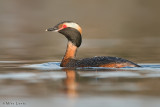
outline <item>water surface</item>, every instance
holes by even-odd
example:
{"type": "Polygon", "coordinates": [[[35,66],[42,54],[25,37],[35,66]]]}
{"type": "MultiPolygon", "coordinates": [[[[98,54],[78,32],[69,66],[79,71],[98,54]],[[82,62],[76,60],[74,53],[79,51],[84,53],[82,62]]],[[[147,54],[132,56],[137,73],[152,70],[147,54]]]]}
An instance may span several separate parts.
{"type": "MultiPolygon", "coordinates": [[[[1,71],[0,78],[0,103],[2,107],[9,106],[9,103],[5,103],[8,102],[17,103],[22,106],[29,107],[43,107],[47,104],[47,107],[56,106],[65,106],[69,107],[72,106],[77,107],[86,106],[104,106],[108,105],[115,106],[121,105],[122,107],[127,105],[133,107],[151,106],[158,107],[160,104],[159,102],[160,98],[160,85],[159,81],[160,77],[160,64],[139,64],[143,67],[139,68],[132,68],[128,67],[122,68],[116,69],[118,68],[101,68],[95,67],[83,68],[71,69],[63,68],[59,67],[60,62],[50,62],[42,63],[36,62],[6,61],[1,61],[1,71]]],[[[10,105],[11,107],[15,105],[10,105]]]]}

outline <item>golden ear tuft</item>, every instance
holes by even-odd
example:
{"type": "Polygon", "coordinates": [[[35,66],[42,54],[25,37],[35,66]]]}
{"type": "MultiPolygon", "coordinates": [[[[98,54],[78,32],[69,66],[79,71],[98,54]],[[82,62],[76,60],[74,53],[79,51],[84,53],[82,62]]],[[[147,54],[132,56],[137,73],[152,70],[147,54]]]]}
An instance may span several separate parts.
{"type": "Polygon", "coordinates": [[[74,23],[63,23],[68,27],[70,27],[76,29],[82,34],[82,30],[80,26],[76,23],[72,22],[74,23]]]}

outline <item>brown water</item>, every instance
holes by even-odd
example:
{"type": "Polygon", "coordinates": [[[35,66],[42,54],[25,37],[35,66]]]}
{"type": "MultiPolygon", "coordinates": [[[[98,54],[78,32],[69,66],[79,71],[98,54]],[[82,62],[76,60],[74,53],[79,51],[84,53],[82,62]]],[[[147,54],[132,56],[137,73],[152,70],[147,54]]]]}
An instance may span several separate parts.
{"type": "Polygon", "coordinates": [[[144,107],[159,107],[160,93],[160,86],[159,82],[160,76],[160,25],[159,1],[141,0],[98,0],[92,0],[92,2],[88,0],[75,1],[71,0],[62,1],[50,0],[36,0],[32,1],[20,0],[1,0],[0,3],[0,60],[0,107],[51,107],[55,106],[59,107],[63,106],[72,107],[92,106],[93,107],[101,106],[118,107],[123,106],[144,107]],[[83,42],[78,51],[77,57],[80,58],[98,56],[116,56],[131,60],[140,64],[142,64],[143,68],[103,69],[105,68],[88,68],[72,70],[64,69],[60,68],[58,64],[61,60],[65,51],[67,41],[61,34],[50,32],[45,32],[46,29],[51,27],[64,20],[71,20],[79,23],[83,31],[83,42]]]}

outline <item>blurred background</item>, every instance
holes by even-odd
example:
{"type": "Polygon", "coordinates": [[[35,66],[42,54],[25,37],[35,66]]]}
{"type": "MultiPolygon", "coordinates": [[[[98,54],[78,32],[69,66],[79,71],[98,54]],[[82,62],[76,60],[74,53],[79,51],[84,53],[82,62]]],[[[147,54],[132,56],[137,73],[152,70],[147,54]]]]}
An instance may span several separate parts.
{"type": "Polygon", "coordinates": [[[158,63],[160,60],[160,5],[159,7],[160,1],[156,0],[78,0],[63,0],[65,1],[57,0],[0,0],[0,51],[0,60],[8,60],[12,61],[17,60],[35,60],[60,61],[64,54],[66,46],[67,41],[64,36],[58,33],[50,32],[45,32],[45,29],[49,28],[64,20],[69,20],[77,22],[82,28],[83,32],[83,42],[78,52],[77,56],[78,58],[98,56],[116,56],[126,58],[130,60],[134,61],[138,63],[158,63]]]}
{"type": "MultiPolygon", "coordinates": [[[[47,107],[64,107],[96,107],[98,106],[105,107],[107,106],[111,107],[123,107],[127,106],[132,107],[160,107],[160,64],[148,66],[146,63],[160,63],[160,0],[62,0],[0,0],[0,107],[15,107],[16,105],[7,105],[7,102],[14,102],[25,103],[25,105],[17,105],[20,107],[47,107]],[[45,32],[46,29],[54,26],[58,23],[65,20],[68,20],[76,22],[82,27],[83,36],[83,41],[81,46],[78,51],[77,57],[80,58],[98,56],[115,56],[124,58],[139,63],[144,63],[143,68],[123,69],[84,69],[70,70],[64,69],[58,70],[46,70],[40,69],[22,68],[22,65],[34,63],[46,67],[48,62],[53,61],[61,61],[66,49],[67,39],[61,34],[53,32],[45,32]]],[[[52,64],[48,63],[50,68],[52,64]]]]}

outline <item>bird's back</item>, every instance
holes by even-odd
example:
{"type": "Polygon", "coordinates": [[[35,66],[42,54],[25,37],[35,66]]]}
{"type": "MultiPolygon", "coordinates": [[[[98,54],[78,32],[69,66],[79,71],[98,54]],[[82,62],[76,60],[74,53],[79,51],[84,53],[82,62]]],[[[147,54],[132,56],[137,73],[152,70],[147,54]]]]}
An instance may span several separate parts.
{"type": "Polygon", "coordinates": [[[98,57],[86,58],[78,60],[72,59],[70,60],[66,66],[67,67],[111,67],[115,68],[126,67],[126,66],[131,67],[140,67],[140,66],[132,62],[122,58],[114,57],[105,57],[101,56],[103,57],[98,57]]]}

